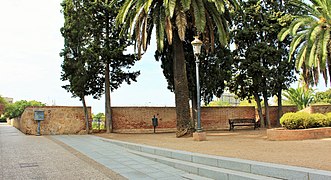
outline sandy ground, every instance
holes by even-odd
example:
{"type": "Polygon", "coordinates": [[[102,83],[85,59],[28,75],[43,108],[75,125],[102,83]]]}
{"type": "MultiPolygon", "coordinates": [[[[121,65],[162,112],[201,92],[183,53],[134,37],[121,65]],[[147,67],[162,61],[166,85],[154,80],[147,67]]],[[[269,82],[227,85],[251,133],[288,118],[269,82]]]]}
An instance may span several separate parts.
{"type": "Polygon", "coordinates": [[[267,162],[305,167],[331,171],[331,138],[299,141],[271,141],[267,140],[265,129],[254,130],[248,129],[244,130],[240,129],[233,132],[225,131],[221,131],[207,132],[207,141],[200,141],[202,142],[193,141],[193,137],[183,138],[176,138],[174,133],[141,134],[119,134],[115,133],[109,134],[96,134],[96,135],[107,138],[142,144],[160,147],[201,153],[215,155],[267,162]]]}

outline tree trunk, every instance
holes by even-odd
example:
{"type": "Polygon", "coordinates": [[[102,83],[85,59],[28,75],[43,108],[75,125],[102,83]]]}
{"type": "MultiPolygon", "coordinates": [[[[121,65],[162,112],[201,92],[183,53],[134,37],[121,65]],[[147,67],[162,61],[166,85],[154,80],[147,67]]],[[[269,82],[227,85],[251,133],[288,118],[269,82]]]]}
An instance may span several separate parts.
{"type": "MultiPolygon", "coordinates": [[[[109,59],[106,59],[105,64],[105,119],[106,129],[106,133],[111,133],[113,130],[111,112],[111,106],[110,87],[110,66],[109,59]]],[[[109,27],[113,24],[111,24],[108,12],[106,12],[106,34],[105,33],[106,39],[106,47],[109,51],[110,44],[109,40],[110,36],[110,31],[111,27],[109,27]]],[[[109,58],[108,56],[105,57],[109,58]]]]}
{"type": "Polygon", "coordinates": [[[85,116],[85,123],[86,127],[86,131],[89,135],[89,116],[85,100],[85,97],[80,98],[82,99],[83,108],[85,116]]]}
{"type": "Polygon", "coordinates": [[[189,95],[188,84],[185,59],[183,45],[182,41],[180,40],[177,32],[175,32],[174,35],[173,49],[174,57],[173,69],[174,75],[175,94],[176,114],[176,118],[177,122],[176,126],[177,128],[176,137],[181,137],[187,135],[191,135],[193,132],[193,128],[191,122],[190,110],[189,103],[189,95]]]}
{"type": "Polygon", "coordinates": [[[111,111],[111,105],[110,88],[110,76],[109,63],[106,63],[105,72],[105,115],[106,127],[106,131],[107,133],[111,133],[113,130],[112,124],[111,111]]]}
{"type": "Polygon", "coordinates": [[[282,126],[280,124],[280,118],[281,118],[283,114],[282,107],[282,89],[280,88],[279,87],[277,96],[278,98],[278,104],[277,119],[277,127],[278,127],[282,126]]]}
{"type": "Polygon", "coordinates": [[[265,127],[264,118],[262,112],[262,108],[260,99],[258,94],[256,93],[254,93],[254,98],[257,104],[258,108],[258,113],[260,120],[260,124],[261,128],[264,128],[265,127]]]}
{"type": "Polygon", "coordinates": [[[268,101],[267,92],[265,91],[263,91],[263,95],[265,108],[265,115],[266,119],[265,119],[267,127],[270,128],[271,128],[271,125],[269,115],[269,108],[268,101]]]}

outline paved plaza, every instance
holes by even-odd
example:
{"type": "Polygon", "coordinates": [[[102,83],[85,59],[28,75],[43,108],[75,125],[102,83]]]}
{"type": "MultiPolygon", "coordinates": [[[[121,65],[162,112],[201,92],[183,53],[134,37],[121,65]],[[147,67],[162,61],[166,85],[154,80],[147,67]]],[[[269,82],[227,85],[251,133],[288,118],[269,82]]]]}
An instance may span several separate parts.
{"type": "Polygon", "coordinates": [[[115,179],[119,176],[109,171],[103,171],[101,165],[94,163],[88,158],[66,149],[44,136],[28,136],[23,134],[15,128],[5,124],[0,124],[0,180],[7,180],[18,179],[22,180],[29,179],[61,179],[65,180],[72,179],[115,179]]]}
{"type": "Polygon", "coordinates": [[[5,124],[0,124],[0,161],[1,167],[0,180],[15,179],[147,179],[203,179],[208,179],[153,161],[130,153],[124,148],[110,143],[106,141],[102,141],[100,137],[90,136],[65,136],[29,136],[25,135],[15,128],[5,124]]]}
{"type": "Polygon", "coordinates": [[[157,147],[131,143],[90,135],[67,135],[45,136],[29,136],[22,133],[15,128],[5,124],[0,124],[0,180],[15,179],[128,179],[142,179],[147,180],[152,179],[169,180],[200,180],[215,179],[226,180],[249,179],[261,180],[276,179],[331,180],[331,171],[325,171],[313,169],[247,160],[218,156],[209,155],[184,151],[173,150],[157,147]]]}

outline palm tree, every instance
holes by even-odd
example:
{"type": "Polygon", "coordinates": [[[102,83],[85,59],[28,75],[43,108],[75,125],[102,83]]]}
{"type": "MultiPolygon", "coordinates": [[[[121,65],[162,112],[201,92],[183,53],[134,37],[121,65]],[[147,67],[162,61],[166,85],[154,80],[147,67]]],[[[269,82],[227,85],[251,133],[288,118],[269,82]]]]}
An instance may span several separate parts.
{"type": "Polygon", "coordinates": [[[286,93],[282,94],[286,97],[286,100],[285,101],[289,103],[297,106],[299,110],[301,110],[307,107],[313,102],[314,98],[314,91],[311,89],[305,90],[304,87],[298,87],[297,89],[291,88],[290,88],[284,92],[286,93]]]}
{"type": "Polygon", "coordinates": [[[299,0],[293,0],[290,4],[302,8],[304,14],[294,16],[294,20],[292,21],[291,25],[285,28],[279,33],[278,38],[282,41],[290,34],[293,38],[290,47],[289,61],[295,54],[296,62],[296,69],[301,69],[306,82],[309,83],[313,78],[314,85],[317,85],[319,78],[319,74],[322,73],[326,84],[331,76],[331,38],[330,34],[331,28],[331,0],[307,0],[306,3],[299,0]]]}
{"type": "Polygon", "coordinates": [[[149,44],[154,26],[156,30],[157,50],[162,52],[165,40],[172,46],[174,62],[173,66],[174,72],[175,97],[177,121],[177,131],[176,136],[179,137],[192,133],[192,126],[190,114],[188,82],[187,79],[183,45],[186,29],[194,28],[197,35],[201,35],[206,48],[213,50],[215,37],[218,36],[220,42],[224,45],[228,44],[229,36],[228,32],[229,10],[237,6],[236,0],[148,0],[125,0],[124,4],[121,9],[117,17],[117,24],[123,24],[123,34],[129,34],[133,36],[138,53],[139,59],[143,51],[146,51],[149,44]],[[213,33],[215,28],[217,28],[217,35],[213,33]]]}

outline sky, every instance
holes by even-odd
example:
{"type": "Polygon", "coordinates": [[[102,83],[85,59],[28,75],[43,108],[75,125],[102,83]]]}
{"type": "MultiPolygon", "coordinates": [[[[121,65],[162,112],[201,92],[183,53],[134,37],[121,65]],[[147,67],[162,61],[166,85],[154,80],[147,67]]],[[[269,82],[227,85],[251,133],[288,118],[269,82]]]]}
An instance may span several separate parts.
{"type": "MultiPolygon", "coordinates": [[[[68,83],[60,81],[61,73],[61,66],[63,59],[58,55],[63,47],[63,38],[60,33],[60,29],[63,25],[63,14],[60,12],[61,8],[60,4],[63,0],[0,0],[1,4],[0,9],[0,20],[1,24],[0,33],[0,96],[15,98],[14,101],[23,100],[35,100],[40,101],[49,105],[70,106],[80,106],[82,105],[78,98],[72,98],[70,93],[66,92],[61,86],[68,83]]],[[[137,78],[137,82],[134,82],[130,85],[123,84],[120,88],[111,93],[111,102],[112,106],[174,106],[174,94],[167,89],[167,83],[163,75],[160,63],[154,60],[154,53],[156,49],[156,42],[152,42],[144,56],[132,69],[141,71],[141,75],[137,78]]],[[[87,105],[92,107],[92,113],[104,112],[104,95],[100,100],[96,100],[91,97],[87,97],[87,105]]]]}
{"type": "MultiPolygon", "coordinates": [[[[0,20],[1,24],[0,33],[0,96],[15,98],[14,101],[23,100],[35,100],[40,101],[48,105],[71,106],[81,106],[81,102],[76,98],[72,98],[70,93],[66,92],[61,86],[68,83],[60,81],[62,58],[58,55],[63,47],[63,38],[60,33],[60,29],[63,25],[63,14],[60,12],[61,8],[60,4],[63,0],[0,0],[1,4],[0,9],[0,20]]],[[[141,60],[133,67],[133,70],[141,70],[141,75],[137,78],[138,82],[134,82],[130,85],[123,84],[120,88],[111,93],[111,102],[112,106],[174,106],[174,94],[167,89],[167,83],[163,75],[160,63],[154,60],[154,53],[156,49],[156,44],[154,40],[141,60]]],[[[104,112],[104,95],[99,101],[87,96],[87,105],[92,107],[92,113],[104,112]]],[[[322,83],[318,87],[319,90],[325,90],[326,86],[322,83]]],[[[294,83],[293,87],[298,87],[294,83]]]]}

